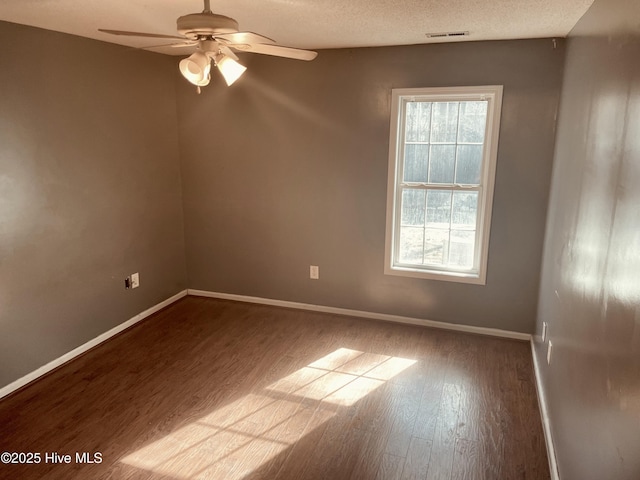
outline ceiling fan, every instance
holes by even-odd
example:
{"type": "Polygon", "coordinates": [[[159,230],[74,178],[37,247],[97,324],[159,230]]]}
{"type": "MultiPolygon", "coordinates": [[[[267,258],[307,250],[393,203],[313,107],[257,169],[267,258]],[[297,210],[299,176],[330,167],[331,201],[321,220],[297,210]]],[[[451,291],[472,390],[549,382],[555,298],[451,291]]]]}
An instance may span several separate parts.
{"type": "Polygon", "coordinates": [[[198,87],[198,94],[201,86],[209,85],[211,64],[217,67],[229,86],[233,83],[247,70],[240,62],[233,50],[310,61],[317,57],[317,52],[276,45],[273,39],[251,32],[241,32],[237,21],[233,18],[213,13],[210,8],[210,0],[204,0],[204,9],[202,13],[193,13],[177,18],[177,31],[181,36],[102,29],[98,30],[102,32],[114,35],[175,39],[182,41],[162,46],[181,47],[196,46],[197,50],[190,56],[180,61],[180,71],[187,80],[198,87]]]}

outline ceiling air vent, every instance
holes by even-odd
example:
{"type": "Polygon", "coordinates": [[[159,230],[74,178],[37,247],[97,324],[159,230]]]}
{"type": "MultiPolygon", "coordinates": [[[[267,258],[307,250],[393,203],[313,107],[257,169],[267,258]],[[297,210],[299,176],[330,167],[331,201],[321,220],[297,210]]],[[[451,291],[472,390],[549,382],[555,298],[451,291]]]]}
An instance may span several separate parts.
{"type": "Polygon", "coordinates": [[[469,31],[461,31],[459,32],[451,32],[433,33],[429,33],[425,34],[427,38],[443,38],[456,37],[467,36],[469,35],[469,31]]]}

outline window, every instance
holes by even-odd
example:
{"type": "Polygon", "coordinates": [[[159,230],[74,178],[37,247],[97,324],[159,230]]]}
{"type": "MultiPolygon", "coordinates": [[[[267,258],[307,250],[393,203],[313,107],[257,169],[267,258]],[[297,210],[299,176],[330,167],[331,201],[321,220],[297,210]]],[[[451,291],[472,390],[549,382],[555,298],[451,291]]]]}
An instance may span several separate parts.
{"type": "Polygon", "coordinates": [[[492,203],[502,96],[502,86],[406,89],[392,89],[392,117],[391,121],[385,273],[390,274],[470,283],[485,284],[492,203]]]}

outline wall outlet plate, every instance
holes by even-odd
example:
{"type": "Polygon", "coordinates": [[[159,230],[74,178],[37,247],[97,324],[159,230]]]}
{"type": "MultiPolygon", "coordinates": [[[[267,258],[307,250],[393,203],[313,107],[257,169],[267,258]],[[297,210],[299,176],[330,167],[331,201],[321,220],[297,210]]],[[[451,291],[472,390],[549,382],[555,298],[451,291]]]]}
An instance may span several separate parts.
{"type": "Polygon", "coordinates": [[[131,288],[134,289],[138,287],[139,287],[140,283],[139,278],[139,273],[135,273],[131,275],[131,288]]]}
{"type": "Polygon", "coordinates": [[[319,279],[319,267],[317,266],[311,265],[310,268],[310,278],[313,279],[319,279]]]}

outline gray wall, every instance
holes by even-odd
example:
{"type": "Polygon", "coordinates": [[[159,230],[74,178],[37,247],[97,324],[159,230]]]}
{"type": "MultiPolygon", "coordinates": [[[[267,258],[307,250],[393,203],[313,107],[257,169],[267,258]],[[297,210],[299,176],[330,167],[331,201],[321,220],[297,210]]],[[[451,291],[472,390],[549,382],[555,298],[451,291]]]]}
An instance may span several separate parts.
{"type": "Polygon", "coordinates": [[[242,60],[250,68],[238,83],[227,89],[216,75],[200,96],[183,80],[179,81],[178,104],[185,215],[185,235],[190,288],[341,307],[530,333],[534,330],[543,237],[564,53],[562,40],[554,50],[551,39],[323,51],[310,63],[247,54],[242,60]],[[504,84],[504,97],[487,280],[486,287],[383,275],[383,268],[391,88],[504,84]],[[320,281],[309,280],[310,264],[320,265],[320,281]]]}
{"type": "Polygon", "coordinates": [[[547,346],[537,339],[535,351],[542,366],[542,379],[547,398],[560,475],[563,480],[640,479],[640,112],[640,4],[635,0],[597,0],[570,35],[559,119],[551,199],[546,239],[537,330],[540,335],[542,321],[548,322],[553,349],[551,364],[547,365],[545,357],[547,346]]]}
{"type": "Polygon", "coordinates": [[[185,288],[186,281],[175,96],[174,59],[62,34],[0,22],[0,386],[6,385],[185,288]],[[124,277],[134,272],[140,272],[141,288],[125,291],[124,277]]]}

